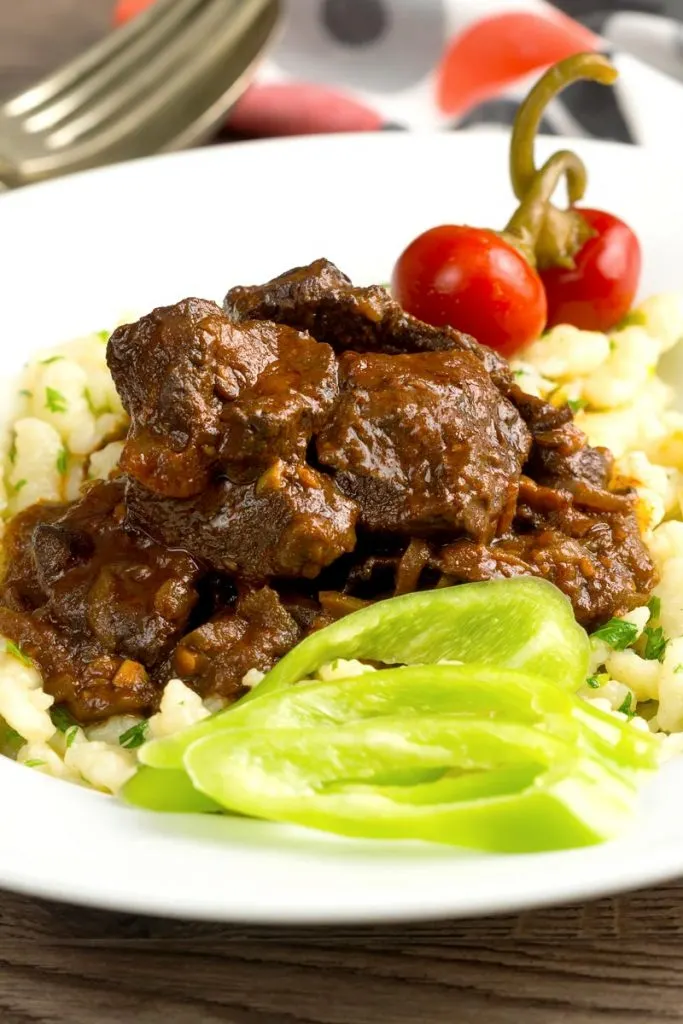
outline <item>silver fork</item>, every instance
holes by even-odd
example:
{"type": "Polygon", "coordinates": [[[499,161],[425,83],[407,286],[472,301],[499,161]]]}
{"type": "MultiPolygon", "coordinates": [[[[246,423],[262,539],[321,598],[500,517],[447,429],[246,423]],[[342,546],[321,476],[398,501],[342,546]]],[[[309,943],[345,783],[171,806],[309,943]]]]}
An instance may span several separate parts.
{"type": "Polygon", "coordinates": [[[158,0],[147,10],[68,65],[0,107],[0,187],[12,188],[77,170],[141,156],[184,148],[208,137],[248,84],[249,74],[271,36],[279,17],[279,0],[158,0]]]}

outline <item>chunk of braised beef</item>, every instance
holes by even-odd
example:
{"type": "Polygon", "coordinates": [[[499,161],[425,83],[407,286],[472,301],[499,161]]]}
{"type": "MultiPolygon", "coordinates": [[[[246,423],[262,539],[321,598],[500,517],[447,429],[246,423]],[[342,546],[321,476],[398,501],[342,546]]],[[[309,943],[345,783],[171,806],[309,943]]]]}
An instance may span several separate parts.
{"type": "Polygon", "coordinates": [[[123,405],[132,420],[120,462],[123,468],[150,488],[164,494],[186,495],[198,493],[208,483],[210,470],[215,462],[220,435],[221,389],[229,393],[237,393],[236,373],[255,378],[265,363],[265,353],[250,353],[237,368],[231,367],[228,358],[231,347],[232,331],[218,307],[212,302],[190,298],[173,306],[157,308],[136,322],[118,327],[110,337],[107,347],[107,362],[123,405]]]}
{"type": "Polygon", "coordinates": [[[532,454],[526,469],[527,474],[541,484],[571,488],[577,483],[582,483],[598,489],[608,490],[612,476],[614,461],[613,454],[604,448],[596,448],[586,445],[566,455],[559,449],[536,444],[532,450],[532,454]]]}
{"type": "Polygon", "coordinates": [[[251,325],[250,330],[256,334],[266,326],[268,339],[275,357],[250,387],[243,387],[235,400],[225,402],[221,414],[221,440],[219,448],[219,465],[232,480],[252,480],[278,459],[288,462],[303,462],[313,434],[323,425],[338,394],[338,367],[332,349],[291,328],[273,325],[251,325]]]}
{"type": "Polygon", "coordinates": [[[290,465],[277,461],[252,484],[236,484],[226,479],[218,480],[193,499],[160,498],[130,480],[126,494],[127,522],[134,528],[141,528],[162,544],[185,549],[203,564],[217,570],[259,580],[272,576],[312,578],[342,554],[354,548],[357,505],[341,493],[330,478],[307,465],[290,465]]]}
{"type": "Polygon", "coordinates": [[[38,614],[17,611],[0,604],[0,633],[11,640],[33,661],[43,677],[44,688],[55,700],[55,704],[64,704],[77,721],[85,723],[114,715],[147,713],[154,708],[159,695],[145,668],[140,663],[111,654],[104,653],[92,637],[67,633],[38,614]]]}
{"type": "Polygon", "coordinates": [[[217,615],[185,636],[173,651],[166,673],[170,677],[180,678],[203,696],[219,696],[233,701],[246,692],[242,684],[243,677],[252,669],[266,672],[299,641],[304,631],[291,613],[285,608],[275,591],[268,587],[243,593],[234,608],[217,615]]]}
{"type": "Polygon", "coordinates": [[[515,405],[535,438],[548,449],[565,448],[576,441],[577,433],[569,406],[556,407],[542,399],[526,394],[518,385],[505,359],[470,336],[446,326],[431,326],[405,313],[385,288],[376,285],[357,287],[331,262],[320,258],[309,265],[292,269],[262,285],[233,287],[224,298],[224,309],[229,318],[237,322],[254,319],[284,323],[308,331],[319,341],[328,343],[337,351],[351,350],[362,353],[403,354],[429,352],[464,351],[476,357],[503,395],[515,405]]]}
{"type": "Polygon", "coordinates": [[[80,720],[154,709],[165,681],[177,675],[204,696],[238,697],[249,668],[268,669],[305,635],[375,601],[397,594],[460,582],[529,574],[548,578],[569,596],[580,622],[590,628],[645,601],[657,577],[638,530],[632,493],[613,489],[611,455],[590,447],[567,408],[524,394],[502,357],[449,327],[431,327],[405,314],[382,287],[356,288],[331,262],[320,260],[257,287],[232,289],[223,310],[211,302],[189,298],[116,330],[108,345],[108,362],[131,422],[122,457],[122,476],[93,485],[74,503],[33,505],[12,520],[6,533],[4,579],[0,591],[0,630],[37,662],[49,692],[80,720]]]}
{"type": "Polygon", "coordinates": [[[45,594],[38,575],[33,555],[33,536],[36,528],[56,522],[68,512],[71,503],[38,503],[31,505],[12,518],[6,529],[2,540],[3,552],[3,576],[1,596],[2,603],[15,610],[29,612],[45,603],[45,594]]]}
{"type": "Polygon", "coordinates": [[[20,645],[30,642],[29,652],[44,673],[47,691],[79,709],[78,717],[83,720],[98,714],[107,702],[100,694],[111,686],[116,691],[110,701],[118,707],[149,707],[155,694],[148,677],[182,635],[197,599],[198,564],[188,553],[159,546],[149,536],[124,529],[124,483],[121,479],[92,484],[78,501],[62,505],[39,504],[19,513],[8,526],[7,543],[13,558],[7,564],[0,600],[5,609],[0,630],[20,645]],[[35,632],[24,621],[30,616],[35,632]]]}
{"type": "Polygon", "coordinates": [[[467,352],[429,353],[395,356],[345,352],[340,358],[342,391],[328,422],[316,439],[319,462],[333,470],[338,487],[361,507],[360,521],[365,530],[426,536],[459,531],[477,540],[488,540],[508,528],[514,513],[519,475],[530,448],[530,436],[516,409],[499,393],[478,361],[467,352]]]}
{"type": "Polygon", "coordinates": [[[282,323],[307,331],[319,341],[329,344],[337,351],[376,352],[388,354],[403,354],[434,351],[470,351],[491,371],[499,370],[512,381],[506,362],[491,350],[480,345],[471,337],[448,327],[433,327],[405,313],[383,286],[356,287],[330,260],[319,259],[307,266],[294,268],[262,285],[233,287],[226,295],[223,307],[228,317],[235,322],[258,320],[282,323]]]}
{"type": "Polygon", "coordinates": [[[560,491],[526,482],[522,489],[521,499],[512,534],[489,545],[476,545],[466,540],[458,540],[441,549],[435,563],[450,583],[470,582],[521,575],[535,575],[549,580],[570,597],[578,622],[591,629],[646,602],[656,576],[653,564],[644,546],[633,510],[633,497],[597,491],[591,488],[560,491]]]}
{"type": "Polygon", "coordinates": [[[315,428],[322,422],[337,394],[336,363],[331,349],[286,326],[264,323],[232,324],[214,303],[189,298],[173,306],[158,308],[135,323],[117,328],[106,347],[108,364],[131,423],[120,466],[149,490],[168,497],[190,497],[201,493],[219,469],[238,479],[256,477],[274,458],[293,459],[302,458],[315,428]]]}

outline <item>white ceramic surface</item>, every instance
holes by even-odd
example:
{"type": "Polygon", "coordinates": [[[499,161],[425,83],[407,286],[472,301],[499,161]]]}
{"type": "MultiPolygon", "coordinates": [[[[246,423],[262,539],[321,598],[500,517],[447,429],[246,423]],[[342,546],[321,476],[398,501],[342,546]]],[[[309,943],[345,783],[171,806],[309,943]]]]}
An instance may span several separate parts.
{"type": "MultiPolygon", "coordinates": [[[[14,373],[32,349],[111,324],[120,314],[194,295],[220,300],[230,284],[259,282],[292,266],[326,255],[360,283],[386,280],[402,246],[423,228],[448,221],[503,226],[513,202],[506,181],[507,136],[488,131],[459,135],[383,134],[264,142],[211,149],[101,170],[0,197],[0,378],[14,373]]],[[[652,883],[683,872],[683,816],[680,812],[683,762],[668,765],[643,795],[641,813],[630,834],[615,843],[580,851],[528,856],[480,856],[428,845],[346,841],[303,830],[238,819],[143,814],[104,796],[59,782],[0,758],[0,887],[112,909],[228,921],[293,922],[362,922],[506,912],[539,904],[586,898],[652,883]]],[[[645,249],[644,293],[683,286],[683,160],[610,144],[580,141],[576,147],[589,164],[591,183],[587,202],[622,215],[639,233],[645,249]]],[[[560,147],[558,139],[542,141],[540,156],[560,147]]]]}

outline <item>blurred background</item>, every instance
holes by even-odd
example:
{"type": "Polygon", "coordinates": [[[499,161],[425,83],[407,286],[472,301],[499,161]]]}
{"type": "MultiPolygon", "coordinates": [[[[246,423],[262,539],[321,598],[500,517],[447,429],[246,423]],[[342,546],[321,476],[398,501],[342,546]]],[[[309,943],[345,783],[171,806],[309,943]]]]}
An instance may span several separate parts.
{"type": "MultiPolygon", "coordinates": [[[[646,143],[668,140],[668,126],[683,117],[683,0],[559,0],[551,5],[541,0],[284,0],[285,20],[276,43],[263,61],[254,87],[239,101],[219,139],[332,131],[475,128],[481,125],[511,123],[518,100],[543,67],[571,53],[592,48],[612,54],[622,74],[616,91],[585,83],[572,87],[550,110],[544,126],[545,131],[646,143]]],[[[19,92],[145,7],[149,0],[1,0],[0,5],[0,99],[19,92]]]]}

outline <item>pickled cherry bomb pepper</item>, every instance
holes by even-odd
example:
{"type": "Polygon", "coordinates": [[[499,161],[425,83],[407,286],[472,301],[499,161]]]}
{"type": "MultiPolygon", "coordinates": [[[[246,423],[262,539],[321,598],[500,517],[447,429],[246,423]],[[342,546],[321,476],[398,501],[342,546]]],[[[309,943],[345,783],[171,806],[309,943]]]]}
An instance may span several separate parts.
{"type": "Polygon", "coordinates": [[[570,57],[550,69],[538,82],[517,113],[510,148],[510,177],[519,205],[503,232],[460,225],[441,225],[422,234],[408,246],[395,265],[391,288],[405,310],[430,324],[454,326],[509,357],[538,337],[545,328],[565,321],[583,329],[606,331],[617,324],[629,310],[637,289],[641,262],[639,242],[629,227],[611,214],[575,206],[585,194],[587,178],[585,166],[578,156],[569,150],[558,151],[537,170],[534,160],[534,141],[545,106],[565,87],[583,78],[611,85],[618,73],[602,55],[591,53],[570,57]],[[552,196],[563,177],[567,185],[570,207],[564,211],[551,204],[552,196]]]}
{"type": "MultiPolygon", "coordinates": [[[[585,330],[607,331],[617,325],[630,310],[637,291],[641,268],[641,251],[637,237],[628,225],[608,212],[576,206],[585,193],[587,177],[583,162],[571,151],[563,151],[566,176],[570,207],[566,210],[557,209],[546,200],[544,213],[530,210],[533,257],[545,289],[548,309],[547,328],[566,322],[585,330]],[[540,230],[536,231],[538,218],[541,222],[540,230]]],[[[605,85],[612,85],[619,73],[603,55],[590,53],[573,56],[554,66],[540,79],[518,111],[513,130],[510,151],[510,175],[514,193],[522,204],[508,227],[512,227],[515,218],[524,220],[523,207],[530,198],[539,174],[534,165],[534,141],[544,110],[552,99],[567,86],[580,79],[593,80],[605,85]]]]}

